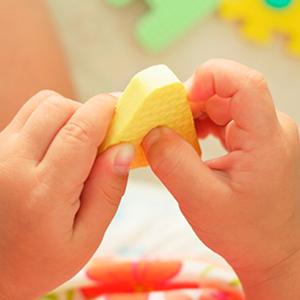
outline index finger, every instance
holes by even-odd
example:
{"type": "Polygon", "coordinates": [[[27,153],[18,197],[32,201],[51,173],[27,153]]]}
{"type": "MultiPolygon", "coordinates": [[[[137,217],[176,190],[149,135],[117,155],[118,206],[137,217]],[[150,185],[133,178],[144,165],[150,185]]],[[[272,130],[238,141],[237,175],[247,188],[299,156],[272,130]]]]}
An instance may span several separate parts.
{"type": "Polygon", "coordinates": [[[109,125],[114,113],[117,99],[109,94],[101,94],[92,98],[81,106],[61,129],[53,140],[40,164],[39,169],[44,176],[47,182],[57,183],[64,190],[72,189],[77,186],[81,186],[86,179],[91,169],[97,154],[97,150],[104,138],[109,125]]]}
{"type": "MultiPolygon", "coordinates": [[[[276,128],[279,123],[277,117],[271,94],[264,78],[259,72],[235,62],[221,59],[208,61],[200,66],[195,73],[187,89],[189,101],[194,102],[204,102],[216,95],[220,98],[226,99],[230,98],[230,103],[228,107],[230,115],[238,128],[243,130],[265,136],[266,134],[270,134],[269,130],[276,128]]],[[[211,106],[211,111],[215,108],[211,106]]]]}

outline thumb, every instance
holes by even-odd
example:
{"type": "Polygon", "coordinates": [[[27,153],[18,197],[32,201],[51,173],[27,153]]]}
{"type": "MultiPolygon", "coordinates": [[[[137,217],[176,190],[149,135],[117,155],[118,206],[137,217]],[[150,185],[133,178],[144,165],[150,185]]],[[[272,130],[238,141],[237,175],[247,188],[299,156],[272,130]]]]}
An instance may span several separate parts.
{"type": "Polygon", "coordinates": [[[74,230],[81,241],[87,240],[83,244],[96,248],[100,243],[106,230],[113,218],[118,208],[121,199],[125,192],[130,168],[134,156],[135,150],[133,145],[126,143],[122,143],[109,148],[98,156],[95,162],[88,179],[85,183],[81,198],[81,205],[76,217],[74,230]]]}
{"type": "Polygon", "coordinates": [[[209,168],[201,159],[195,149],[178,134],[169,128],[161,127],[153,130],[146,136],[143,142],[143,146],[146,157],[153,171],[178,202],[183,213],[189,222],[193,222],[193,219],[201,217],[201,212],[205,206],[206,215],[209,209],[213,209],[214,202],[210,201],[212,198],[216,188],[221,184],[220,175],[209,168]],[[214,186],[213,190],[208,187],[214,186]]]}

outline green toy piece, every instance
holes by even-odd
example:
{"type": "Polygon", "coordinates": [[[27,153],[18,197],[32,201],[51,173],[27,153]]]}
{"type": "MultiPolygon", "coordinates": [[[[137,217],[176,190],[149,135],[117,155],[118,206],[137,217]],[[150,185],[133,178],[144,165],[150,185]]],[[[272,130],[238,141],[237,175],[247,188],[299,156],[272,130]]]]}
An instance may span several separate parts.
{"type": "MultiPolygon", "coordinates": [[[[75,300],[76,292],[72,290],[65,292],[64,295],[59,295],[55,293],[52,293],[47,295],[43,297],[38,299],[39,300],[75,300]]],[[[76,298],[77,300],[77,297],[76,298]]]]}
{"type": "Polygon", "coordinates": [[[108,3],[117,7],[122,7],[127,5],[134,1],[135,0],[106,0],[108,3]]]}
{"type": "Polygon", "coordinates": [[[293,0],[265,0],[267,4],[268,4],[275,8],[283,8],[289,5],[292,1],[293,0]]]}
{"type": "MultiPolygon", "coordinates": [[[[153,52],[157,52],[161,51],[172,44],[173,41],[186,32],[193,25],[197,22],[204,19],[214,13],[218,8],[220,0],[162,0],[144,0],[149,7],[149,12],[145,15],[137,22],[135,30],[135,37],[138,42],[146,51],[153,52]]],[[[134,1],[135,0],[105,0],[110,4],[120,7],[124,6],[134,1]]]]}

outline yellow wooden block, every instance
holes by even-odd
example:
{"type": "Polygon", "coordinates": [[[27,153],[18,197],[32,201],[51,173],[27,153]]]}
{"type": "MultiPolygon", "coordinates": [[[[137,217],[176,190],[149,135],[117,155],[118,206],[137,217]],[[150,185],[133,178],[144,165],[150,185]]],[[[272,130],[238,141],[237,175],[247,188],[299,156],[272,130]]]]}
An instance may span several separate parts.
{"type": "Polygon", "coordinates": [[[148,166],[141,144],[144,137],[154,128],[160,126],[165,126],[170,128],[177,132],[188,142],[193,146],[200,155],[201,153],[194,124],[194,122],[184,86],[166,65],[158,65],[145,69],[134,76],[122,95],[119,99],[115,114],[110,125],[105,139],[99,149],[99,154],[109,147],[116,144],[124,142],[130,143],[135,146],[136,152],[131,169],[148,166]]]}

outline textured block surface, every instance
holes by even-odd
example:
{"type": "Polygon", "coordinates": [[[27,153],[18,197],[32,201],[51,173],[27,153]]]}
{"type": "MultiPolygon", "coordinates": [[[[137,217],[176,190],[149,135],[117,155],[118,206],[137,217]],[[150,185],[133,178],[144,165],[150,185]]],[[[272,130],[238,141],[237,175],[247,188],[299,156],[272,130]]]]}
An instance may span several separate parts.
{"type": "Polygon", "coordinates": [[[194,147],[199,154],[201,153],[190,107],[187,98],[184,86],[172,72],[165,65],[159,65],[148,68],[135,75],[125,90],[118,103],[115,114],[109,127],[107,135],[99,150],[100,153],[112,145],[124,142],[128,142],[134,145],[136,149],[136,153],[131,169],[147,166],[148,164],[142,149],[141,144],[144,137],[154,128],[160,126],[166,126],[176,131],[187,141],[194,147]]]}

